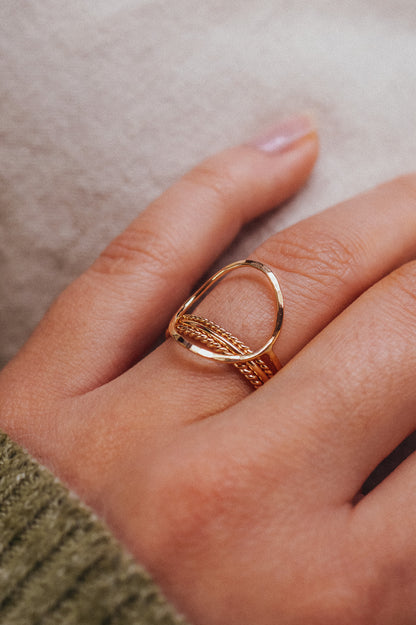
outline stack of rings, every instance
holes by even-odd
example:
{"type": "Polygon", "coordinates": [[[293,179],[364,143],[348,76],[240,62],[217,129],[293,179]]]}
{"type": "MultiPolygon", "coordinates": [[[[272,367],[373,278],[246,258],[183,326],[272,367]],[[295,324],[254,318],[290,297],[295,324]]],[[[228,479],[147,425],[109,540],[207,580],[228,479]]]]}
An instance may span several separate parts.
{"type": "Polygon", "coordinates": [[[256,389],[262,385],[280,369],[281,365],[273,350],[273,346],[279,335],[283,320],[283,298],[277,278],[271,270],[262,263],[250,259],[235,262],[221,269],[205,282],[194,294],[190,296],[173,317],[166,333],[173,338],[186,349],[202,357],[220,362],[233,364],[249,383],[256,389]],[[207,293],[215,283],[221,280],[230,272],[241,267],[248,267],[261,271],[268,279],[273,291],[276,308],[276,315],[273,333],[267,342],[258,351],[253,351],[240,340],[215,323],[203,317],[190,313],[207,293]]]}

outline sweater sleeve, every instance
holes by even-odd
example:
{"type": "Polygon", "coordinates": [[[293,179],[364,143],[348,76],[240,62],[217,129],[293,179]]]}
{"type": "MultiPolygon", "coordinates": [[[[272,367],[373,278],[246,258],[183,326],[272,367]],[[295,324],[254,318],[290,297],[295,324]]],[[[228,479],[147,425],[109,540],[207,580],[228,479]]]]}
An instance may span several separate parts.
{"type": "Polygon", "coordinates": [[[0,432],[0,625],[185,625],[185,621],[166,600],[150,577],[123,549],[99,520],[74,496],[45,469],[39,465],[5,435],[0,432]]]}

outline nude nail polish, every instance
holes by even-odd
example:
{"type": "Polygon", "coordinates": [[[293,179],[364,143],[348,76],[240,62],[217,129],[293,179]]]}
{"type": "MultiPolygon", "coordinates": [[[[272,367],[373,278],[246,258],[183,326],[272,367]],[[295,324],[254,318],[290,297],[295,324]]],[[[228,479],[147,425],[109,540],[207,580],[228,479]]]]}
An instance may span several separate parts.
{"type": "Polygon", "coordinates": [[[272,155],[291,148],[296,142],[315,132],[316,126],[312,116],[308,114],[302,114],[287,118],[266,133],[250,142],[250,145],[262,151],[272,155]]]}

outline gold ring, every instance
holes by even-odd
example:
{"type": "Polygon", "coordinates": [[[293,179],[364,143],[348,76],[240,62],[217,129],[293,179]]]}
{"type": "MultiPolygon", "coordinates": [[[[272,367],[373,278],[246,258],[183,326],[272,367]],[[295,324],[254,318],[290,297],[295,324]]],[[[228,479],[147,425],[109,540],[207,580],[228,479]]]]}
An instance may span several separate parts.
{"type": "Polygon", "coordinates": [[[172,337],[184,348],[204,358],[233,364],[254,388],[258,388],[282,367],[273,350],[273,346],[279,335],[283,320],[283,297],[278,280],[270,268],[260,262],[248,259],[231,263],[217,272],[210,278],[193,294],[186,301],[180,308],[171,320],[166,335],[172,337]],[[228,273],[242,267],[247,267],[255,269],[261,272],[266,276],[273,291],[276,308],[276,314],[274,328],[271,336],[260,349],[253,351],[238,339],[215,323],[204,318],[190,313],[214,285],[225,277],[228,273]],[[191,341],[196,341],[204,346],[199,345],[191,341]]]}

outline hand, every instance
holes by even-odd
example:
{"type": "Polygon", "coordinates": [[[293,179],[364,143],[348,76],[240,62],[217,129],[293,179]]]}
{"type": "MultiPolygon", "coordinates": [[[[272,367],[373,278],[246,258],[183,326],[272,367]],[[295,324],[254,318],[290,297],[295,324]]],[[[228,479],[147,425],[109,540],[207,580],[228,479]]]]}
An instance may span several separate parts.
{"type": "MultiPolygon", "coordinates": [[[[416,542],[414,532],[416,461],[411,457],[358,504],[356,494],[371,471],[415,428],[416,294],[416,176],[406,176],[326,211],[271,237],[251,256],[270,266],[278,277],[285,299],[285,322],[275,350],[285,368],[254,394],[232,366],[208,362],[184,351],[171,339],[144,356],[196,282],[244,223],[288,198],[307,178],[317,154],[317,137],[305,120],[292,121],[276,134],[280,137],[228,150],[200,165],[153,203],[57,300],[23,350],[0,375],[0,426],[55,472],[101,514],[138,559],[148,567],[167,594],[195,625],[352,625],[405,625],[416,620],[416,542]]],[[[204,313],[254,347],[265,337],[273,315],[267,289],[254,276],[235,273],[221,283],[204,301],[204,313]]]]}

